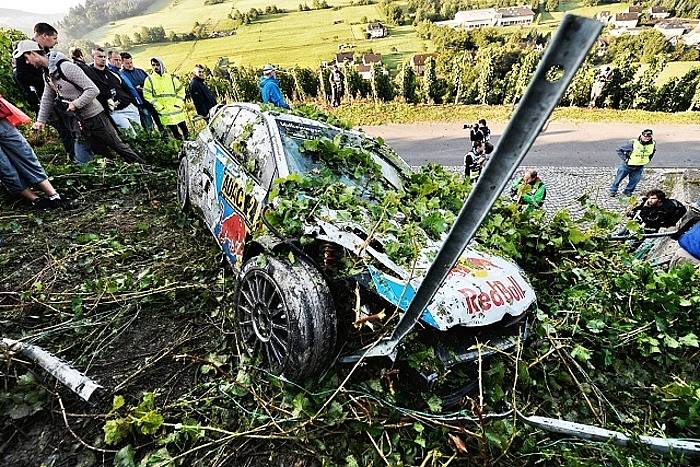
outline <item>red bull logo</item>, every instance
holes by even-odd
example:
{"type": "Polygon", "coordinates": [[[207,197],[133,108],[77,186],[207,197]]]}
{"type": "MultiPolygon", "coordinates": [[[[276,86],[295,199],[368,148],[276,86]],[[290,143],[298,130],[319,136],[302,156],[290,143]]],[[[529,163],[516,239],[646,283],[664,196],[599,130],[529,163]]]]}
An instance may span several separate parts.
{"type": "Polygon", "coordinates": [[[467,277],[483,277],[487,276],[489,270],[498,269],[500,270],[501,268],[489,260],[487,259],[469,257],[467,258],[461,258],[459,263],[452,269],[450,275],[455,274],[467,277]]]}
{"type": "Polygon", "coordinates": [[[245,223],[241,215],[235,212],[223,220],[218,237],[224,249],[227,249],[230,254],[241,258],[243,252],[246,235],[246,228],[245,223]]]}
{"type": "Polygon", "coordinates": [[[489,288],[487,291],[477,291],[470,288],[459,289],[459,292],[464,295],[467,305],[469,314],[484,313],[488,312],[493,307],[498,307],[507,304],[511,304],[523,300],[526,295],[524,288],[519,284],[514,276],[508,276],[506,284],[500,280],[490,281],[485,281],[489,288]]]}

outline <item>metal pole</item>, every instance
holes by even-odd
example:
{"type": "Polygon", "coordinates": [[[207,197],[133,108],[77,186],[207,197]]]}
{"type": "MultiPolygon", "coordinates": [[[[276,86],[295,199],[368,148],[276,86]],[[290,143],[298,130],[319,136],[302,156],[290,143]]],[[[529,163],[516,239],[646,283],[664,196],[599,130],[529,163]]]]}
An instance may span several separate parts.
{"type": "Polygon", "coordinates": [[[601,31],[603,24],[592,19],[566,14],[535,73],[514,115],[501,138],[495,152],[463,206],[452,228],[436,258],[431,265],[407,310],[401,317],[390,338],[376,341],[370,349],[366,349],[342,359],[349,362],[363,357],[388,356],[395,358],[398,343],[411,331],[450,271],[506,186],[520,163],[532,145],[601,31]]]}

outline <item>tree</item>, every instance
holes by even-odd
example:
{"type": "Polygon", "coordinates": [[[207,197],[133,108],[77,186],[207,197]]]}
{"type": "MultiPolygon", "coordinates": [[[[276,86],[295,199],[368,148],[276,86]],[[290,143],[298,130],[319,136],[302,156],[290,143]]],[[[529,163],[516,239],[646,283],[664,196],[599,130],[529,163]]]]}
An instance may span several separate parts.
{"type": "Polygon", "coordinates": [[[551,12],[556,11],[559,6],[559,0],[547,0],[545,4],[545,9],[547,12],[551,12]]]}
{"type": "Polygon", "coordinates": [[[132,39],[130,38],[128,34],[124,34],[123,36],[122,34],[122,47],[127,50],[131,48],[133,45],[132,39]]]}
{"type": "Polygon", "coordinates": [[[491,91],[492,83],[494,77],[493,54],[491,47],[488,47],[480,50],[477,56],[477,65],[479,76],[477,83],[478,95],[478,102],[482,104],[488,104],[489,92],[491,91]]]}
{"type": "Polygon", "coordinates": [[[417,102],[417,82],[416,75],[411,64],[408,62],[404,62],[401,66],[401,68],[397,76],[397,86],[398,94],[405,102],[412,103],[417,102]]]}
{"type": "Polygon", "coordinates": [[[635,83],[636,93],[633,100],[632,105],[635,108],[645,110],[654,110],[653,106],[656,100],[656,96],[657,90],[655,84],[656,79],[665,66],[666,62],[664,58],[655,58],[650,62],[648,67],[635,83]]]}
{"type": "Polygon", "coordinates": [[[439,86],[436,67],[436,63],[433,57],[428,57],[425,62],[425,66],[423,78],[423,94],[426,103],[433,104],[439,102],[439,86]]]}
{"type": "Polygon", "coordinates": [[[121,36],[119,34],[115,34],[114,36],[113,43],[115,47],[121,47],[123,43],[122,40],[121,36]]]}

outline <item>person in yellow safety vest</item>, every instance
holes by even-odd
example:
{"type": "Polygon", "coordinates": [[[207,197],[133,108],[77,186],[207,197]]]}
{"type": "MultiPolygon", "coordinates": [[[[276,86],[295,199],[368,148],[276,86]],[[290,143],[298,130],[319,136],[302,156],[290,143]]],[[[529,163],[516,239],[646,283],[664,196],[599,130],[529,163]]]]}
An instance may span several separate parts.
{"type": "Polygon", "coordinates": [[[151,59],[151,64],[153,71],[145,80],[143,87],[143,94],[145,99],[153,105],[159,116],[160,120],[163,125],[168,127],[177,140],[189,139],[189,132],[185,121],[186,117],[184,112],[185,104],[185,86],[173,75],[167,72],[162,59],[155,57],[151,59]]]}
{"type": "Polygon", "coordinates": [[[618,193],[618,189],[620,184],[625,177],[628,177],[628,183],[626,187],[623,191],[624,195],[629,196],[633,193],[642,176],[644,167],[649,164],[656,151],[656,143],[653,139],[653,133],[651,129],[645,129],[636,140],[632,140],[617,149],[617,153],[623,162],[618,168],[616,176],[610,188],[610,196],[615,197],[618,193]]]}

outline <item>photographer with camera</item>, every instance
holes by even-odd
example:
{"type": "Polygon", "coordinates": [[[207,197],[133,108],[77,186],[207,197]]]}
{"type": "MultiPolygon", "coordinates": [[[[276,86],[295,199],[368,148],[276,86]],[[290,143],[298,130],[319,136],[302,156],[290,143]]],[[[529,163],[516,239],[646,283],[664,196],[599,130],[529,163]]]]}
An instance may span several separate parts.
{"type": "Polygon", "coordinates": [[[465,168],[464,174],[465,178],[473,181],[477,179],[481,173],[483,167],[488,159],[485,149],[485,143],[482,141],[475,141],[470,151],[465,154],[464,164],[465,168]]]}
{"type": "Polygon", "coordinates": [[[25,40],[19,42],[13,56],[26,62],[37,68],[47,68],[49,73],[40,106],[34,129],[42,129],[45,125],[49,115],[55,108],[62,108],[67,113],[77,117],[89,144],[100,153],[105,154],[107,149],[111,149],[129,162],[145,162],[130,147],[121,140],[117,131],[96,98],[99,92],[97,87],[78,66],[73,63],[62,53],[53,51],[48,54],[33,41],[25,40]]]}

